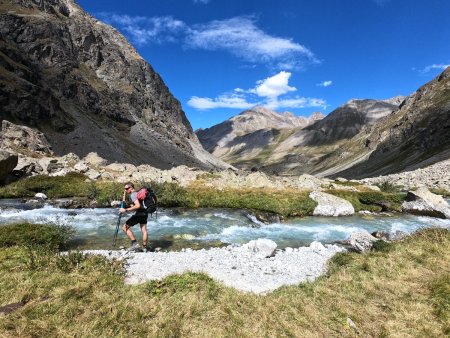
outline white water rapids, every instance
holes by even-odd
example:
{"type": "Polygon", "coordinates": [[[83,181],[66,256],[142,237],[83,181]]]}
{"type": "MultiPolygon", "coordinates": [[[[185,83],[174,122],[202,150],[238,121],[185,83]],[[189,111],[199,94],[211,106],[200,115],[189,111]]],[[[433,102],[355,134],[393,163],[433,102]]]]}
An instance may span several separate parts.
{"type": "MultiPolygon", "coordinates": [[[[349,217],[309,217],[290,219],[283,223],[263,224],[247,211],[226,209],[202,209],[192,210],[170,209],[160,209],[156,217],[149,218],[148,226],[150,243],[171,250],[176,250],[185,247],[193,248],[215,246],[222,244],[242,244],[258,238],[267,238],[276,242],[279,248],[307,246],[314,241],[329,243],[346,239],[351,233],[365,231],[369,232],[378,231],[394,232],[399,231],[410,233],[422,228],[435,226],[439,227],[450,228],[450,220],[400,214],[388,215],[357,215],[349,217]]],[[[111,248],[111,243],[118,218],[117,209],[107,208],[87,209],[61,209],[48,205],[41,208],[26,210],[25,204],[14,201],[2,200],[0,204],[0,225],[17,222],[44,223],[55,223],[71,225],[76,229],[76,236],[81,248],[111,248]]],[[[119,245],[128,245],[125,235],[119,231],[119,245]]],[[[135,226],[134,231],[138,238],[140,237],[140,228],[135,226]]],[[[120,219],[122,224],[131,214],[127,214],[120,219]]]]}

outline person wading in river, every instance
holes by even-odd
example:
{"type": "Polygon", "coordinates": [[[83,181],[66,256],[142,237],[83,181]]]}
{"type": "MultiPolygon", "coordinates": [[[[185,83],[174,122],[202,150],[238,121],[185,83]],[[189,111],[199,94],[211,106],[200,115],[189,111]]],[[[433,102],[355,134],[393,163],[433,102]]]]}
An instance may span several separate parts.
{"type": "Polygon", "coordinates": [[[123,224],[122,229],[131,241],[131,245],[128,250],[131,251],[136,251],[140,249],[140,246],[130,228],[139,223],[142,232],[143,240],[143,245],[142,249],[145,253],[147,250],[147,239],[148,241],[147,225],[148,213],[141,207],[141,203],[137,197],[137,193],[132,182],[127,182],[124,187],[125,190],[132,202],[131,206],[127,208],[120,208],[118,212],[122,213],[135,211],[135,214],[133,215],[123,224]]]}

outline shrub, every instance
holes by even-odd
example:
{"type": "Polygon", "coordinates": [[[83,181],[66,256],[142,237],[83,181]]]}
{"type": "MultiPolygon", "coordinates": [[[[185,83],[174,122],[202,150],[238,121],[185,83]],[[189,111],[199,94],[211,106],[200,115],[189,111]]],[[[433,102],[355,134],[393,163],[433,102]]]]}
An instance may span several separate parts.
{"type": "Polygon", "coordinates": [[[392,193],[396,193],[400,192],[402,187],[395,185],[388,181],[384,181],[375,185],[378,186],[382,192],[392,193]]]}

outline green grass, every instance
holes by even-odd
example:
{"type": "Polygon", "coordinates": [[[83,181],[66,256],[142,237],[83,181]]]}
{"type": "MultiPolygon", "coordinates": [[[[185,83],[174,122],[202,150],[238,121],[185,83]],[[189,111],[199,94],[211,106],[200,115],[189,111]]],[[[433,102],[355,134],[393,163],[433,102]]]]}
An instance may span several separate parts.
{"type": "Polygon", "coordinates": [[[14,224],[0,225],[0,247],[25,246],[47,246],[52,249],[62,249],[66,248],[68,244],[75,234],[75,230],[69,226],[57,224],[42,224],[20,223],[16,223],[14,224]]]}
{"type": "Polygon", "coordinates": [[[325,192],[347,200],[354,206],[356,212],[363,210],[367,210],[377,212],[382,211],[392,211],[399,212],[402,210],[401,205],[405,198],[407,194],[399,193],[389,193],[372,191],[360,192],[356,192],[340,190],[328,190],[325,192]]]}
{"type": "Polygon", "coordinates": [[[443,196],[445,198],[450,198],[450,191],[445,190],[447,189],[439,188],[429,188],[430,192],[443,196]]]}
{"type": "Polygon", "coordinates": [[[361,184],[357,182],[346,181],[344,182],[339,181],[336,180],[332,182],[338,185],[347,186],[351,186],[355,187],[357,186],[361,186],[361,184]]]}
{"type": "Polygon", "coordinates": [[[85,175],[76,173],[70,173],[65,176],[59,177],[53,177],[42,175],[25,178],[0,188],[0,198],[28,198],[33,197],[36,193],[41,192],[45,194],[50,198],[81,197],[87,198],[92,200],[96,199],[99,204],[106,204],[111,201],[120,199],[123,188],[123,184],[111,182],[94,182],[88,179],[85,175]]]}
{"type": "Polygon", "coordinates": [[[250,209],[276,213],[286,217],[297,216],[303,216],[312,214],[316,203],[308,197],[309,192],[289,191],[283,191],[260,189],[228,189],[220,191],[214,189],[202,188],[191,188],[186,196],[185,206],[191,208],[216,207],[250,209]]]}
{"type": "Polygon", "coordinates": [[[403,187],[396,185],[395,185],[388,181],[384,181],[384,182],[377,184],[381,191],[387,193],[400,193],[403,187]]]}
{"type": "MultiPolygon", "coordinates": [[[[207,208],[205,207],[248,209],[274,213],[287,217],[311,215],[316,203],[308,197],[309,192],[296,190],[252,189],[225,189],[221,190],[199,186],[182,187],[174,183],[162,183],[150,182],[158,198],[159,207],[207,208]]],[[[50,198],[61,198],[65,197],[78,198],[84,198],[88,200],[96,200],[99,205],[107,205],[114,200],[120,200],[123,192],[123,184],[111,182],[94,182],[87,179],[83,174],[70,174],[64,177],[35,176],[23,179],[0,188],[0,198],[26,198],[32,197],[38,192],[43,192],[50,198]]],[[[351,202],[356,211],[362,210],[379,211],[384,210],[401,211],[401,205],[405,195],[400,193],[373,192],[375,191],[357,192],[330,189],[326,192],[345,199],[351,202]]],[[[147,183],[145,182],[136,182],[136,188],[147,183]]]]}
{"type": "Polygon", "coordinates": [[[316,204],[308,195],[309,193],[305,191],[257,189],[229,189],[219,190],[211,188],[195,187],[184,188],[172,183],[163,183],[163,184],[151,183],[153,188],[158,197],[158,205],[166,207],[203,208],[223,208],[246,209],[264,211],[279,214],[286,217],[293,216],[303,216],[311,214],[316,204]]]}
{"type": "Polygon", "coordinates": [[[281,288],[265,296],[242,293],[216,282],[205,274],[191,273],[170,276],[160,281],[153,281],[135,286],[124,285],[122,263],[98,257],[88,256],[75,252],[65,256],[37,248],[29,250],[18,247],[0,248],[0,306],[22,302],[18,309],[8,314],[0,314],[0,331],[4,337],[154,337],[192,336],[197,337],[318,337],[357,337],[438,337],[449,335],[450,263],[450,232],[442,229],[429,229],[418,233],[400,242],[391,244],[390,250],[374,251],[364,255],[353,253],[338,254],[331,260],[328,274],[315,282],[281,288]],[[356,329],[348,325],[348,318],[355,323],[356,329]],[[30,263],[31,251],[35,257],[34,264],[30,263]]]}

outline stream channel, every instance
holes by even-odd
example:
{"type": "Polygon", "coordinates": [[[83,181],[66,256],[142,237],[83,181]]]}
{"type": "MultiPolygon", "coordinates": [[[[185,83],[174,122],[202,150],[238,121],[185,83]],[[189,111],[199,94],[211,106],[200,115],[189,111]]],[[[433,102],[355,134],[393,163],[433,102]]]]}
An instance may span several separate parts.
{"type": "MultiPolygon", "coordinates": [[[[153,248],[158,247],[165,251],[180,250],[184,248],[198,249],[233,244],[242,244],[258,238],[267,238],[276,242],[279,248],[307,246],[312,242],[332,243],[346,239],[351,233],[365,231],[369,232],[382,231],[394,233],[398,231],[410,233],[420,229],[434,226],[450,229],[450,220],[402,214],[384,214],[356,215],[348,217],[313,217],[291,218],[281,223],[265,224],[258,221],[249,211],[232,209],[188,209],[159,209],[157,213],[150,217],[148,222],[149,242],[153,248]]],[[[20,222],[41,223],[54,223],[72,226],[76,231],[73,246],[78,249],[111,249],[113,236],[118,219],[118,209],[110,208],[61,209],[48,205],[35,209],[19,200],[0,200],[0,225],[20,222]]],[[[116,248],[130,245],[125,235],[120,230],[116,248]]],[[[139,226],[134,226],[133,230],[138,239],[142,239],[139,226]]],[[[122,224],[132,214],[127,214],[120,219],[122,224]]]]}

